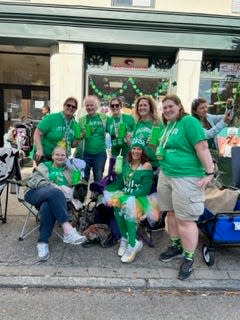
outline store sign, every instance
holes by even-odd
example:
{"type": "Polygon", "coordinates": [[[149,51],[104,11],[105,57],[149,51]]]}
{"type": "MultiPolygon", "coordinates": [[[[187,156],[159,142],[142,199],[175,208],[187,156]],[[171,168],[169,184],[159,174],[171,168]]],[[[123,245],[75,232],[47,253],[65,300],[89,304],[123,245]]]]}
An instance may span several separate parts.
{"type": "Polygon", "coordinates": [[[149,62],[148,58],[142,58],[126,57],[122,57],[114,56],[112,57],[111,58],[111,67],[118,68],[122,68],[141,69],[147,69],[149,66],[149,62]]]}
{"type": "Polygon", "coordinates": [[[220,63],[220,72],[230,76],[240,77],[240,63],[220,63]]]}

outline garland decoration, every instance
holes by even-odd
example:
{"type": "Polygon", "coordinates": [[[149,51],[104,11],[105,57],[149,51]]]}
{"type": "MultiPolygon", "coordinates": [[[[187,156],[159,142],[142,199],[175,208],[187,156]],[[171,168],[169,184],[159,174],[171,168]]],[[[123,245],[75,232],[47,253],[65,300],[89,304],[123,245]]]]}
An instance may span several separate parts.
{"type": "MultiPolygon", "coordinates": [[[[121,95],[129,89],[129,86],[131,86],[136,94],[139,96],[146,95],[150,95],[154,97],[158,97],[167,93],[169,88],[169,80],[165,79],[162,80],[159,84],[155,91],[150,93],[145,92],[140,88],[138,87],[136,78],[130,77],[128,78],[126,82],[122,84],[121,88],[120,88],[116,91],[114,93],[110,93],[102,91],[96,84],[94,80],[90,77],[89,80],[89,85],[96,95],[104,99],[111,99],[121,95]]],[[[178,82],[174,81],[170,84],[173,86],[176,86],[178,82]]]]}

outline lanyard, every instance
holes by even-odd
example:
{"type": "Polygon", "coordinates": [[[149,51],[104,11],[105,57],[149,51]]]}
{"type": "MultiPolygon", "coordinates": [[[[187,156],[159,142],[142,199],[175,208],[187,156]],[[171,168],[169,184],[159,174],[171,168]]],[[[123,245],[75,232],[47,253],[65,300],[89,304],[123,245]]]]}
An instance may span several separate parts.
{"type": "Polygon", "coordinates": [[[120,123],[124,122],[122,120],[122,115],[119,117],[117,118],[121,120],[117,123],[116,122],[114,117],[112,117],[113,122],[112,126],[113,124],[113,130],[116,138],[118,135],[118,131],[120,123]]]}
{"type": "Polygon", "coordinates": [[[160,140],[160,146],[165,149],[165,148],[170,136],[172,133],[175,127],[177,122],[175,121],[170,129],[169,127],[171,123],[168,123],[160,140]]]}
{"type": "Polygon", "coordinates": [[[71,126],[73,122],[73,118],[68,121],[67,120],[62,112],[62,116],[65,127],[64,139],[66,144],[66,148],[69,155],[71,151],[71,137],[72,131],[71,126]]]}

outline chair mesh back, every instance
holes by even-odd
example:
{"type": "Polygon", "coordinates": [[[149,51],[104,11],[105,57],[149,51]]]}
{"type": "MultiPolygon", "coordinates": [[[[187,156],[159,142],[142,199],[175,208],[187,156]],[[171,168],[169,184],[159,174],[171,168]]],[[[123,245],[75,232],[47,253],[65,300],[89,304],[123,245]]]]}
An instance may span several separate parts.
{"type": "Polygon", "coordinates": [[[18,163],[18,151],[17,149],[9,148],[0,148],[0,191],[2,186],[2,188],[3,188],[7,181],[7,179],[9,179],[15,176],[17,180],[21,179],[21,175],[20,170],[18,163]]]}

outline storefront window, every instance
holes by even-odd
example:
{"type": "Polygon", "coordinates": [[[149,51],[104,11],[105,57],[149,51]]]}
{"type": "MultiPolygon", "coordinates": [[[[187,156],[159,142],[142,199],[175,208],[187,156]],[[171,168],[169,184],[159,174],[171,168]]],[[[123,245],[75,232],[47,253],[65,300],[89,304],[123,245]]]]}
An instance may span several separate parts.
{"type": "Polygon", "coordinates": [[[238,127],[240,126],[240,80],[233,80],[205,79],[200,79],[200,85],[199,96],[204,97],[208,101],[209,105],[209,112],[215,114],[220,114],[225,112],[226,105],[226,101],[229,97],[234,99],[234,115],[235,113],[234,121],[234,125],[238,127]]]}
{"type": "Polygon", "coordinates": [[[156,99],[164,95],[168,92],[169,84],[169,79],[165,78],[158,79],[158,78],[127,77],[123,76],[116,76],[90,75],[88,83],[88,92],[99,97],[103,104],[107,104],[110,99],[117,96],[120,97],[124,97],[126,104],[130,107],[132,107],[136,98],[137,97],[143,95],[152,95],[156,99]]]}

